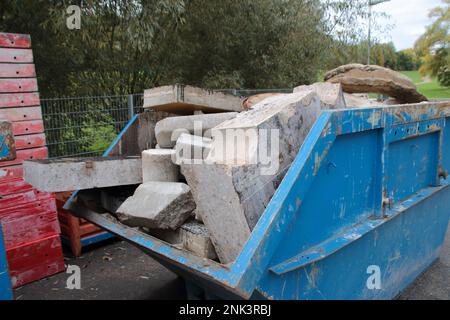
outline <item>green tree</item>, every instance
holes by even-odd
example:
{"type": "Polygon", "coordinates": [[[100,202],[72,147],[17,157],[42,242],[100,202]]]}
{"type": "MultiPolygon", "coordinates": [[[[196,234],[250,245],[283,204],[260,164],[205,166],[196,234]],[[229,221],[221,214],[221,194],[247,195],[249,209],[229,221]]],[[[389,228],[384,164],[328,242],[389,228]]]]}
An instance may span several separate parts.
{"type": "Polygon", "coordinates": [[[397,70],[400,71],[411,71],[418,70],[420,66],[420,60],[416,53],[414,49],[407,49],[397,52],[397,70]]]}
{"type": "Polygon", "coordinates": [[[57,0],[20,0],[12,1],[0,0],[2,8],[0,19],[0,29],[7,32],[29,33],[32,37],[41,93],[45,96],[78,96],[142,92],[145,88],[176,82],[181,82],[213,88],[222,87],[244,87],[251,88],[274,87],[287,87],[315,81],[318,73],[330,65],[335,53],[342,44],[359,38],[360,31],[354,28],[360,16],[366,13],[366,1],[317,0],[208,0],[85,0],[79,1],[57,0]],[[82,30],[69,31],[66,26],[66,7],[76,3],[82,7],[82,30]]]}
{"type": "Polygon", "coordinates": [[[418,40],[415,45],[415,48],[422,60],[422,65],[420,69],[421,74],[426,75],[436,76],[440,79],[445,79],[445,75],[450,65],[450,0],[442,0],[444,6],[435,8],[430,12],[429,17],[435,20],[433,22],[430,26],[428,26],[426,31],[418,40]]]}

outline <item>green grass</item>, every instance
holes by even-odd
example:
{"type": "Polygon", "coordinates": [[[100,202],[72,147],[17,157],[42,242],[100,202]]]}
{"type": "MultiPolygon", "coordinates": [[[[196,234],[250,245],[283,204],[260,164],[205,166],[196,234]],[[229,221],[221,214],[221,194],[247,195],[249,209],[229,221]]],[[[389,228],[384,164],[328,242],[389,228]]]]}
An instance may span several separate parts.
{"type": "Polygon", "coordinates": [[[450,98],[450,88],[446,88],[439,85],[437,79],[432,79],[432,81],[427,83],[421,76],[418,71],[404,71],[403,74],[407,76],[417,85],[418,91],[424,95],[429,99],[441,99],[450,98]]]}

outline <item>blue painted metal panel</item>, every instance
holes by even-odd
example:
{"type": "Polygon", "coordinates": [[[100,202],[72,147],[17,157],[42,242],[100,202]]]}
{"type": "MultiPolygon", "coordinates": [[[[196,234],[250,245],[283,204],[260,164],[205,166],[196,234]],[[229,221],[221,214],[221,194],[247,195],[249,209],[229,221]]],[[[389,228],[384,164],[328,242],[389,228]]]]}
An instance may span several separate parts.
{"type": "Polygon", "coordinates": [[[197,258],[193,255],[92,212],[76,203],[69,204],[77,214],[98,224],[140,247],[174,271],[221,297],[285,299],[387,299],[395,297],[438,257],[449,222],[450,180],[438,179],[438,168],[447,165],[450,152],[450,138],[447,128],[450,116],[450,102],[350,110],[323,111],[311,130],[298,155],[258,223],[241,253],[233,264],[223,265],[197,258]],[[367,285],[369,278],[368,267],[379,267],[381,288],[373,290],[367,285]]]}
{"type": "MultiPolygon", "coordinates": [[[[447,175],[450,174],[450,148],[443,148],[442,153],[442,167],[444,173],[445,171],[447,175]]],[[[450,139],[450,117],[446,119],[443,137],[443,141],[449,143],[450,139]]]]}
{"type": "Polygon", "coordinates": [[[389,152],[392,156],[389,158],[389,162],[387,168],[388,181],[387,188],[389,197],[393,199],[394,202],[403,199],[424,188],[436,185],[438,173],[439,137],[439,133],[433,133],[393,143],[389,147],[389,152]]]}
{"type": "Polygon", "coordinates": [[[13,296],[11,286],[10,278],[7,265],[6,254],[5,248],[3,240],[3,233],[1,223],[0,225],[0,300],[12,300],[13,296]]]}

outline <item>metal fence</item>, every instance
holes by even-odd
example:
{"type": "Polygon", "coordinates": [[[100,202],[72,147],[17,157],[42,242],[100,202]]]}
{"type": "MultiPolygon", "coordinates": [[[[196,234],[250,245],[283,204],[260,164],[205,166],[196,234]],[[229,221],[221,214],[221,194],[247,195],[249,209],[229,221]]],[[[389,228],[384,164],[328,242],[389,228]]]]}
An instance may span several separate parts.
{"type": "MultiPolygon", "coordinates": [[[[41,103],[48,149],[49,149],[49,158],[101,156],[134,115],[143,111],[143,94],[135,94],[131,95],[64,98],[41,99],[41,103]]],[[[254,90],[222,89],[217,91],[244,97],[256,94],[273,92],[282,93],[291,93],[293,89],[260,89],[254,90]]]]}
{"type": "Polygon", "coordinates": [[[134,115],[142,111],[143,101],[143,94],[135,94],[133,95],[85,97],[45,99],[41,99],[41,103],[48,149],[50,158],[71,157],[82,157],[97,156],[101,155],[134,115]]]}

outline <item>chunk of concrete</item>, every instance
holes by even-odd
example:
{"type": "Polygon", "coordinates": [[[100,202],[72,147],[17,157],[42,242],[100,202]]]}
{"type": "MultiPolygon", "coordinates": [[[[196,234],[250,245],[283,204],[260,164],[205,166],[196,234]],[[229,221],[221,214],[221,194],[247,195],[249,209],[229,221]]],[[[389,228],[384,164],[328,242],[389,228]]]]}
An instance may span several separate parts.
{"type": "Polygon", "coordinates": [[[255,105],[261,102],[266,99],[275,96],[277,96],[286,95],[282,93],[262,93],[264,94],[259,94],[251,96],[243,100],[242,105],[242,109],[246,111],[249,110],[255,105]]]}
{"type": "Polygon", "coordinates": [[[163,182],[148,182],[138,187],[134,195],[126,200],[117,210],[117,214],[120,221],[125,224],[132,227],[145,227],[151,229],[170,229],[175,230],[180,227],[189,218],[196,207],[189,186],[183,183],[163,182]]]}
{"type": "Polygon", "coordinates": [[[377,101],[374,101],[369,99],[368,95],[364,94],[354,94],[344,93],[344,98],[348,109],[357,108],[363,108],[378,107],[383,105],[384,104],[377,101]]]}
{"type": "Polygon", "coordinates": [[[234,261],[241,251],[272,197],[297,154],[303,142],[321,111],[321,101],[315,92],[306,93],[302,92],[287,95],[269,98],[254,106],[252,110],[240,114],[234,119],[226,122],[212,130],[214,139],[210,155],[205,163],[190,165],[182,164],[181,171],[190,186],[202,219],[210,233],[211,239],[221,263],[228,263],[234,261]],[[257,134],[253,142],[248,144],[245,151],[250,155],[249,159],[241,158],[232,150],[232,154],[221,157],[220,152],[213,155],[213,150],[222,149],[226,146],[225,151],[230,150],[228,137],[224,143],[220,143],[216,138],[221,135],[226,137],[226,131],[234,129],[257,130],[264,129],[274,131],[278,130],[277,143],[269,144],[268,149],[277,145],[279,150],[270,155],[271,163],[267,164],[257,159],[256,163],[251,163],[261,151],[265,139],[257,134]]]}
{"type": "Polygon", "coordinates": [[[414,83],[407,77],[390,69],[374,65],[351,64],[338,67],[328,72],[325,76],[325,82],[340,83],[345,93],[377,93],[386,95],[394,98],[403,103],[416,103],[428,101],[426,97],[419,93],[414,83]]]}
{"type": "Polygon", "coordinates": [[[102,158],[65,159],[49,160],[50,159],[26,161],[24,163],[24,179],[36,188],[45,192],[60,192],[89,189],[138,184],[142,183],[142,162],[140,157],[107,157],[102,158]]]}
{"type": "Polygon", "coordinates": [[[210,259],[212,260],[217,259],[217,255],[210,239],[210,235],[206,227],[202,224],[196,221],[191,221],[184,224],[180,229],[180,235],[181,241],[183,248],[203,258],[210,259]]]}
{"type": "Polygon", "coordinates": [[[155,181],[166,182],[179,182],[180,167],[173,162],[176,153],[175,150],[167,149],[150,149],[152,150],[147,150],[142,153],[142,163],[143,179],[143,183],[155,181]]]}
{"type": "Polygon", "coordinates": [[[322,104],[321,109],[345,109],[346,107],[345,101],[343,93],[342,86],[338,83],[330,83],[325,82],[321,83],[315,83],[311,85],[305,85],[294,88],[293,93],[308,92],[312,91],[316,92],[320,99],[322,104]]]}
{"type": "Polygon", "coordinates": [[[215,114],[198,115],[167,118],[157,123],[155,129],[156,137],[158,145],[162,148],[173,148],[180,135],[184,133],[202,136],[209,130],[228,120],[235,118],[238,113],[219,113],[215,114]]]}
{"type": "Polygon", "coordinates": [[[241,99],[232,95],[179,84],[174,85],[166,86],[145,90],[144,95],[144,108],[151,108],[154,110],[186,115],[191,115],[197,111],[201,111],[205,113],[228,112],[230,111],[241,112],[241,99]]]}
{"type": "Polygon", "coordinates": [[[192,135],[188,134],[182,134],[178,139],[176,144],[175,151],[176,164],[180,165],[183,163],[199,163],[206,159],[211,149],[212,139],[192,135]]]}

